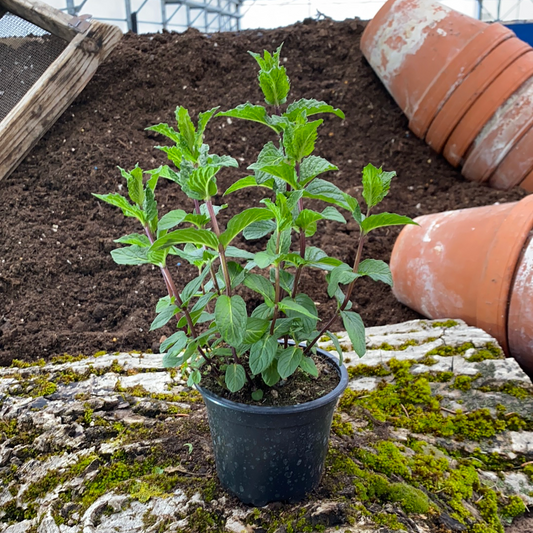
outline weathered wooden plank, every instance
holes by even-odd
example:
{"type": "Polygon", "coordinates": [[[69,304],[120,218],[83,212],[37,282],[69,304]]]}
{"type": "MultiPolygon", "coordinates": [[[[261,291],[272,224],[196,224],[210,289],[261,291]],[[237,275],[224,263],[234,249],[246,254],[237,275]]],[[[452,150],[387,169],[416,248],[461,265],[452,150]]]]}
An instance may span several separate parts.
{"type": "Polygon", "coordinates": [[[67,41],[71,41],[80,32],[69,23],[73,17],[37,0],[0,0],[0,10],[3,8],[9,12],[22,18],[67,41]]]}
{"type": "Polygon", "coordinates": [[[11,111],[0,124],[0,179],[10,174],[36,143],[66,109],[87,84],[100,64],[120,40],[122,33],[119,28],[98,22],[93,22],[87,34],[78,34],[22,99],[11,111]]]}

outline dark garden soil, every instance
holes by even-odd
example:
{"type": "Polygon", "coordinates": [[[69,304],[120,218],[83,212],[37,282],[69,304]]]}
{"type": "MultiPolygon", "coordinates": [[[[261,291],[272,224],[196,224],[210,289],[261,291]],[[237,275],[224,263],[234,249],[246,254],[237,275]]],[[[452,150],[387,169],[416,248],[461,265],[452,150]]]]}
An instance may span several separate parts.
{"type": "MultiPolygon", "coordinates": [[[[12,175],[0,182],[0,364],[9,364],[13,358],[32,360],[57,354],[91,354],[98,351],[157,350],[160,337],[171,332],[171,327],[149,333],[156,303],[166,290],[159,271],[151,267],[127,267],[114,265],[109,253],[116,246],[112,240],[139,229],[117,209],[97,201],[91,194],[125,190],[117,166],[132,168],[136,163],[148,170],[166,162],[164,154],[152,147],[165,141],[144,128],[160,122],[172,122],[176,105],[187,107],[193,115],[217,105],[226,110],[247,100],[261,104],[255,61],[246,51],[272,50],[284,41],[283,56],[293,86],[292,99],[304,97],[322,99],[346,112],[346,120],[325,116],[316,152],[341,168],[329,178],[347,192],[360,196],[360,170],[369,162],[399,174],[380,209],[410,216],[521,199],[525,193],[517,189],[505,193],[467,182],[447,162],[409,132],[406,120],[358,50],[364,24],[359,20],[307,22],[275,30],[203,35],[192,29],[183,34],[127,35],[83,92],[12,175]]],[[[206,139],[214,153],[231,155],[241,161],[241,168],[220,172],[219,189],[225,190],[231,182],[246,175],[246,167],[254,161],[260,147],[274,136],[263,126],[217,118],[209,123],[206,139]]],[[[360,282],[353,304],[368,326],[389,324],[417,318],[418,314],[398,303],[387,285],[360,282]]],[[[321,224],[311,243],[347,262],[353,261],[358,236],[354,222],[343,225],[330,222],[321,224]]],[[[376,230],[370,238],[363,255],[388,261],[399,229],[376,230]]],[[[321,274],[313,271],[304,276],[303,288],[318,304],[322,316],[327,317],[332,309],[321,274]]],[[[158,187],[160,211],[190,207],[174,184],[161,180],[158,187]]],[[[255,205],[260,196],[248,188],[229,197],[230,208],[222,212],[222,222],[242,208],[255,205]]],[[[178,284],[191,278],[192,269],[174,262],[171,266],[178,284]]],[[[265,243],[235,243],[257,251],[265,243]]]]}

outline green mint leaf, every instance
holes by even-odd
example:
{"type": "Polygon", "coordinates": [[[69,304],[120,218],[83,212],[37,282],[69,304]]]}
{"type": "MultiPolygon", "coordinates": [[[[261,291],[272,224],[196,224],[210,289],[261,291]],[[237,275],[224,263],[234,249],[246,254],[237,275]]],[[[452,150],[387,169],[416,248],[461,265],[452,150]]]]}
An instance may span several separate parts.
{"type": "MultiPolygon", "coordinates": [[[[200,229],[208,224],[210,220],[209,216],[201,214],[191,213],[187,214],[183,220],[183,222],[187,222],[191,223],[200,229]]],[[[162,223],[160,222],[159,226],[162,223]]],[[[163,220],[164,216],[163,218],[161,220],[163,220]]]]}
{"type": "Polygon", "coordinates": [[[253,391],[251,395],[253,400],[255,401],[259,401],[263,398],[264,394],[262,390],[260,389],[256,389],[258,390],[253,391]]]}
{"type": "Polygon", "coordinates": [[[268,141],[262,149],[258,156],[258,160],[247,168],[250,170],[261,170],[265,167],[270,166],[275,166],[284,161],[284,154],[282,150],[276,147],[272,141],[268,141]]]}
{"type": "Polygon", "coordinates": [[[248,317],[246,325],[246,331],[244,337],[243,344],[252,345],[260,340],[269,327],[269,321],[265,319],[262,319],[254,317],[248,317]]]}
{"type": "Polygon", "coordinates": [[[298,189],[299,185],[297,181],[296,171],[294,166],[285,162],[280,162],[280,163],[263,167],[262,171],[272,176],[274,176],[284,181],[294,189],[298,189]]]}
{"type": "Polygon", "coordinates": [[[117,193],[113,193],[102,195],[93,193],[93,196],[109,204],[120,208],[125,216],[137,218],[140,222],[144,224],[144,214],[140,208],[135,205],[131,205],[128,200],[124,197],[117,193]]]}
{"type": "Polygon", "coordinates": [[[223,112],[220,112],[215,116],[220,117],[226,117],[237,118],[257,122],[265,125],[271,127],[270,120],[266,110],[263,106],[250,104],[252,103],[246,102],[248,103],[242,104],[231,110],[223,112]]]}
{"type": "Polygon", "coordinates": [[[253,344],[250,349],[249,366],[253,376],[263,372],[269,368],[273,362],[278,348],[278,342],[274,337],[267,335],[253,344]]]}
{"type": "Polygon", "coordinates": [[[294,161],[299,162],[305,157],[310,155],[313,152],[318,133],[317,132],[318,127],[322,124],[323,120],[318,120],[306,124],[292,125],[286,129],[283,138],[283,143],[287,156],[294,161]]]}
{"type": "Polygon", "coordinates": [[[198,118],[198,127],[195,142],[197,149],[200,149],[203,143],[203,138],[207,124],[214,115],[218,111],[219,107],[215,107],[207,111],[199,113],[198,118]]]}
{"type": "Polygon", "coordinates": [[[303,351],[297,346],[291,346],[281,351],[277,363],[277,369],[279,374],[282,379],[286,379],[294,373],[299,366],[302,360],[303,356],[303,351]]]}
{"type": "Polygon", "coordinates": [[[221,295],[217,300],[215,307],[215,319],[220,333],[223,339],[231,346],[237,347],[242,343],[245,331],[243,327],[247,320],[246,304],[241,296],[237,295],[232,296],[231,298],[225,295],[221,295]]]}
{"type": "Polygon", "coordinates": [[[194,157],[198,152],[196,146],[196,133],[194,125],[189,115],[189,111],[181,106],[178,106],[175,111],[175,115],[181,137],[179,141],[181,143],[183,142],[188,149],[189,153],[194,157]]]}
{"type": "Polygon", "coordinates": [[[168,249],[162,250],[154,250],[150,247],[147,252],[147,257],[150,263],[157,266],[161,267],[165,267],[165,263],[168,253],[168,249]]]}
{"type": "Polygon", "coordinates": [[[187,380],[187,386],[192,387],[196,384],[200,383],[201,379],[201,374],[199,370],[193,370],[190,374],[187,380]]]}
{"type": "Polygon", "coordinates": [[[156,305],[156,313],[159,313],[164,309],[170,305],[174,303],[174,297],[171,298],[169,295],[166,296],[159,299],[157,304],[156,305]]]}
{"type": "Polygon", "coordinates": [[[181,298],[184,305],[186,305],[192,297],[194,297],[199,291],[203,282],[207,276],[210,272],[210,269],[206,266],[203,270],[201,274],[189,282],[183,289],[181,294],[181,298]]]}
{"type": "Polygon", "coordinates": [[[325,158],[310,155],[301,161],[299,181],[301,185],[305,186],[317,176],[325,172],[338,170],[338,167],[329,163],[325,158]]]}
{"type": "Polygon", "coordinates": [[[366,234],[375,229],[382,227],[411,224],[417,225],[418,224],[408,217],[391,213],[385,213],[387,212],[368,216],[361,222],[361,228],[365,234],[366,234]]]}
{"type": "Polygon", "coordinates": [[[161,327],[168,323],[175,314],[179,312],[179,308],[176,305],[172,304],[162,310],[156,317],[152,323],[150,327],[150,332],[161,327]]]}
{"type": "Polygon", "coordinates": [[[337,336],[334,334],[328,331],[326,331],[327,336],[330,338],[339,356],[339,365],[343,365],[343,359],[344,353],[341,347],[337,336]]]}
{"type": "Polygon", "coordinates": [[[266,301],[273,305],[275,298],[275,290],[273,286],[267,279],[260,275],[256,274],[250,274],[244,279],[243,283],[245,286],[256,292],[260,294],[264,297],[266,301]]]}
{"type": "Polygon", "coordinates": [[[254,255],[254,261],[259,268],[264,269],[268,267],[274,263],[278,257],[277,255],[272,255],[267,252],[259,252],[254,255]]]}
{"type": "Polygon", "coordinates": [[[325,219],[342,223],[346,223],[346,219],[344,217],[337,209],[332,206],[328,206],[322,211],[322,215],[325,219]]]}
{"type": "Polygon", "coordinates": [[[299,366],[305,372],[310,375],[314,377],[318,377],[318,370],[315,364],[313,359],[310,357],[302,357],[302,359],[299,366]]]}
{"type": "Polygon", "coordinates": [[[343,322],[343,324],[347,332],[355,352],[361,357],[366,353],[365,330],[363,322],[359,314],[352,311],[341,311],[341,315],[343,322]]]}
{"type": "Polygon", "coordinates": [[[363,220],[364,220],[364,216],[361,214],[361,210],[358,201],[353,197],[343,192],[343,195],[347,205],[347,209],[351,212],[353,217],[360,227],[363,220]]]}
{"type": "Polygon", "coordinates": [[[265,98],[265,102],[270,105],[278,106],[284,104],[290,91],[290,82],[284,66],[276,66],[267,71],[261,70],[258,76],[259,84],[265,98]]]}
{"type": "Polygon", "coordinates": [[[271,220],[263,220],[265,221],[254,222],[244,229],[243,234],[244,238],[248,240],[256,240],[261,238],[267,235],[276,229],[276,223],[271,220]]]}
{"type": "Polygon", "coordinates": [[[316,329],[318,318],[318,313],[315,304],[309,296],[303,293],[298,293],[293,301],[307,312],[307,315],[296,309],[289,309],[283,310],[288,318],[299,318],[306,332],[310,332],[316,329]]]}
{"type": "Polygon", "coordinates": [[[247,176],[247,177],[240,179],[229,187],[224,193],[224,196],[245,188],[258,186],[255,176],[247,176]]]}
{"type": "Polygon", "coordinates": [[[242,365],[238,364],[230,364],[226,369],[225,378],[225,382],[230,392],[235,392],[239,391],[243,387],[246,382],[246,376],[245,371],[242,365]]]}
{"type": "Polygon", "coordinates": [[[371,277],[375,281],[380,281],[389,285],[392,287],[393,283],[392,275],[389,267],[384,261],[372,259],[364,259],[359,265],[358,274],[362,276],[367,276],[371,277]]]}
{"type": "Polygon", "coordinates": [[[122,168],[118,167],[122,175],[127,181],[128,193],[129,196],[132,201],[140,206],[142,205],[144,200],[143,177],[143,172],[141,168],[137,166],[129,172],[122,168]]]}
{"type": "MultiPolygon", "coordinates": [[[[166,153],[168,159],[179,169],[181,169],[183,158],[184,157],[183,150],[177,146],[168,147],[166,146],[156,146],[155,148],[160,150],[166,153]]],[[[161,176],[170,179],[169,177],[162,174],[161,176]]]]}
{"type": "Polygon", "coordinates": [[[336,186],[328,181],[316,178],[306,186],[303,196],[307,198],[317,199],[336,205],[345,209],[349,209],[345,200],[343,192],[336,186]]]}
{"type": "Polygon", "coordinates": [[[146,220],[148,221],[149,225],[152,230],[157,230],[157,216],[158,218],[157,204],[155,199],[154,192],[150,189],[145,190],[145,195],[143,205],[143,210],[145,214],[146,220]]]}
{"type": "Polygon", "coordinates": [[[354,273],[349,265],[343,263],[336,267],[329,273],[328,278],[328,288],[327,290],[330,297],[334,296],[338,288],[339,284],[347,284],[361,276],[357,273],[354,273]]]}
{"type": "Polygon", "coordinates": [[[286,313],[288,311],[293,311],[299,314],[317,321],[318,317],[316,313],[316,308],[314,312],[308,309],[296,301],[290,298],[291,297],[286,297],[278,304],[280,309],[286,313]]]}
{"type": "Polygon", "coordinates": [[[255,254],[252,253],[245,250],[243,250],[233,246],[228,246],[225,251],[226,258],[227,257],[234,258],[240,258],[250,260],[254,258],[255,254]]]}
{"type": "Polygon", "coordinates": [[[188,339],[184,331],[178,331],[163,341],[160,346],[160,351],[163,352],[167,351],[168,349],[172,347],[174,351],[180,351],[184,349],[187,343],[188,339]]]}
{"type": "Polygon", "coordinates": [[[252,313],[251,316],[255,318],[259,318],[267,320],[271,320],[273,313],[273,301],[270,305],[263,303],[257,306],[252,313]]]}
{"type": "Polygon", "coordinates": [[[271,365],[260,374],[264,382],[267,386],[272,387],[278,383],[280,379],[280,376],[278,372],[277,367],[276,360],[271,365]]]}
{"type": "Polygon", "coordinates": [[[194,169],[187,182],[187,192],[184,187],[184,192],[185,192],[194,199],[201,200],[207,200],[216,195],[217,193],[217,188],[215,176],[220,169],[220,167],[199,167],[201,168],[194,169]],[[189,191],[194,193],[190,195],[189,191]]]}
{"type": "Polygon", "coordinates": [[[220,236],[220,242],[224,248],[228,246],[231,241],[242,231],[251,224],[259,221],[271,219],[272,215],[268,209],[260,208],[251,208],[243,211],[232,218],[228,223],[225,231],[220,236]]]}
{"type": "Polygon", "coordinates": [[[225,155],[221,156],[214,154],[207,158],[206,166],[221,167],[231,167],[238,168],[238,164],[237,160],[230,156],[225,155]]]}
{"type": "Polygon", "coordinates": [[[286,117],[291,121],[294,121],[303,110],[308,117],[319,113],[332,113],[338,116],[339,118],[344,119],[345,117],[344,113],[339,109],[334,108],[330,105],[324,102],[313,99],[301,99],[292,103],[287,107],[287,111],[282,115],[286,117]]]}
{"type": "Polygon", "coordinates": [[[178,133],[171,127],[165,123],[162,123],[145,128],[145,131],[153,131],[161,134],[165,136],[174,142],[178,144],[180,139],[178,133]]]}
{"type": "Polygon", "coordinates": [[[217,250],[219,243],[215,234],[208,230],[191,228],[189,229],[178,229],[156,240],[152,246],[155,250],[161,250],[177,244],[191,243],[200,246],[205,246],[217,250]]]}
{"type": "Polygon", "coordinates": [[[305,232],[305,237],[310,237],[316,233],[317,227],[317,221],[324,219],[323,215],[312,210],[308,209],[303,209],[298,215],[294,223],[296,227],[305,232]]]}
{"type": "Polygon", "coordinates": [[[178,209],[179,210],[174,210],[167,213],[159,220],[158,226],[158,230],[166,230],[170,229],[174,227],[183,221],[184,221],[187,215],[185,211],[178,209]]]}
{"type": "Polygon", "coordinates": [[[148,247],[151,245],[149,240],[146,235],[138,234],[130,234],[122,237],[113,241],[117,243],[137,245],[143,247],[148,247]]]}
{"type": "Polygon", "coordinates": [[[383,172],[382,168],[375,168],[372,164],[368,164],[363,170],[363,177],[362,181],[363,185],[363,197],[369,208],[371,208],[380,203],[389,191],[391,180],[397,174],[394,172],[383,172]]]}
{"type": "Polygon", "coordinates": [[[294,275],[284,270],[280,270],[280,284],[281,288],[290,294],[292,293],[294,285],[294,275]]]}
{"type": "Polygon", "coordinates": [[[115,263],[125,265],[135,265],[150,264],[148,257],[148,248],[143,246],[133,245],[131,246],[117,249],[111,251],[111,255],[115,263]]]}

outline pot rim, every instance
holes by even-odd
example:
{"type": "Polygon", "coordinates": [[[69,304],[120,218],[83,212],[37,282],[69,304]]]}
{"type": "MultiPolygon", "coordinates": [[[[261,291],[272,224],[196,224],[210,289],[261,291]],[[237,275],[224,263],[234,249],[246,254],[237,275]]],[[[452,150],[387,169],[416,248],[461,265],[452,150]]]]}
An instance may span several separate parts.
{"type": "Polygon", "coordinates": [[[194,385],[198,391],[212,402],[221,406],[249,414],[266,414],[270,415],[275,414],[289,414],[308,411],[318,408],[335,400],[343,393],[348,384],[349,378],[347,370],[345,365],[340,366],[337,358],[328,351],[318,348],[317,352],[328,360],[336,370],[339,376],[339,382],[335,388],[327,394],[317,399],[299,404],[283,406],[262,406],[245,404],[226,399],[197,384],[194,385]]]}

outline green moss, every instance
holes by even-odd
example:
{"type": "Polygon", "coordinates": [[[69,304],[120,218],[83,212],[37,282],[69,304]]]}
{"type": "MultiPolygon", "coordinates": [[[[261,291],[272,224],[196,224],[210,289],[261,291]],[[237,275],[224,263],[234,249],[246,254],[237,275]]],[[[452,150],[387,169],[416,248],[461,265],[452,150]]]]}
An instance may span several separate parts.
{"type": "Polygon", "coordinates": [[[475,348],[471,342],[466,342],[461,345],[457,346],[443,345],[435,348],[427,352],[425,356],[430,356],[437,355],[443,357],[447,357],[464,354],[469,349],[475,348]]]}
{"type": "Polygon", "coordinates": [[[456,376],[454,381],[450,388],[461,390],[461,391],[466,392],[470,390],[472,386],[472,384],[473,378],[469,376],[459,375],[460,376],[456,376]]]}
{"type": "Polygon", "coordinates": [[[187,531],[191,533],[224,533],[224,521],[219,514],[205,510],[201,506],[197,510],[188,517],[188,526],[187,531]]]}
{"type": "Polygon", "coordinates": [[[387,513],[383,512],[379,512],[372,516],[373,521],[377,524],[386,527],[390,530],[397,531],[402,530],[406,530],[406,527],[400,522],[395,514],[387,513]]]}
{"type": "Polygon", "coordinates": [[[454,327],[459,325],[458,321],[453,320],[449,319],[451,320],[433,322],[430,327],[437,328],[449,328],[454,327]]]}
{"type": "Polygon", "coordinates": [[[494,386],[484,386],[477,389],[483,392],[500,392],[511,395],[521,400],[533,397],[533,392],[530,390],[523,387],[523,386],[512,381],[508,381],[504,385],[496,387],[494,386]]]}
{"type": "Polygon", "coordinates": [[[127,394],[136,397],[149,397],[153,399],[168,402],[177,402],[196,403],[202,401],[201,396],[195,389],[188,392],[183,391],[176,393],[151,393],[141,385],[136,385],[132,387],[123,387],[119,380],[115,385],[115,391],[127,394]]]}
{"type": "Polygon", "coordinates": [[[498,533],[504,533],[504,529],[498,517],[498,501],[496,493],[491,490],[484,490],[481,498],[475,502],[475,504],[483,518],[492,529],[498,533]]]}
{"type": "Polygon", "coordinates": [[[389,441],[382,441],[375,445],[375,453],[362,449],[358,449],[354,450],[354,454],[362,463],[376,471],[387,475],[388,476],[395,474],[401,476],[405,479],[409,479],[411,475],[405,458],[396,445],[389,441]]]}
{"type": "Polygon", "coordinates": [[[416,340],[410,339],[401,344],[397,346],[393,346],[385,342],[381,344],[376,346],[371,346],[367,349],[377,350],[392,351],[403,351],[412,346],[417,346],[420,344],[416,340]]]}
{"type": "Polygon", "coordinates": [[[413,487],[405,483],[393,483],[389,486],[388,493],[388,498],[390,501],[399,503],[402,508],[406,513],[421,514],[427,513],[429,509],[429,500],[426,494],[420,490],[413,487]]]}
{"type": "Polygon", "coordinates": [[[391,375],[392,372],[386,368],[384,364],[380,364],[373,366],[362,364],[356,365],[347,369],[350,379],[356,379],[362,377],[382,377],[386,376],[391,375]]]}
{"type": "Polygon", "coordinates": [[[66,354],[54,356],[50,359],[53,364],[60,364],[76,362],[83,360],[87,358],[85,355],[81,354],[74,356],[64,353],[66,354]]]}
{"type": "Polygon", "coordinates": [[[485,346],[477,350],[472,356],[465,358],[469,362],[480,362],[485,360],[502,359],[506,358],[503,352],[497,345],[493,343],[487,343],[485,346]]]}
{"type": "Polygon", "coordinates": [[[17,359],[13,359],[10,366],[12,368],[21,368],[19,369],[27,368],[35,366],[43,367],[46,363],[44,359],[41,358],[40,360],[28,362],[17,359]]]}
{"type": "Polygon", "coordinates": [[[353,436],[354,432],[353,425],[349,422],[343,422],[340,414],[335,413],[332,421],[331,430],[336,434],[340,436],[353,436]]]}
{"type": "Polygon", "coordinates": [[[136,480],[130,488],[129,493],[131,497],[137,500],[142,503],[148,502],[151,498],[161,496],[163,493],[160,487],[149,484],[144,481],[140,481],[136,480]]]}
{"type": "Polygon", "coordinates": [[[520,496],[515,495],[508,497],[508,503],[502,508],[501,513],[502,517],[512,519],[525,513],[526,509],[524,502],[520,496]]]}

